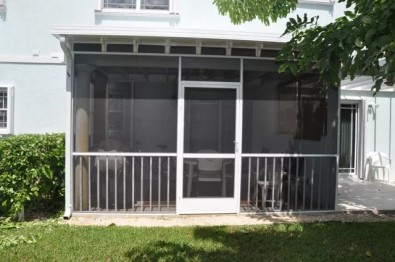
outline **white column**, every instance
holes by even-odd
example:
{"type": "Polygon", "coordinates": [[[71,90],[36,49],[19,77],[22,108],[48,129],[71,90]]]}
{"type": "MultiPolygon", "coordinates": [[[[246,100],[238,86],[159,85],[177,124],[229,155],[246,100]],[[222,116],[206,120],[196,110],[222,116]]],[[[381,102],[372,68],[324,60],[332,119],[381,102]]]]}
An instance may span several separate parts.
{"type": "MultiPolygon", "coordinates": [[[[92,67],[81,65],[76,66],[77,71],[75,77],[74,102],[74,125],[75,129],[74,137],[75,141],[74,148],[74,152],[89,152],[89,110],[90,82],[93,69],[92,67]]],[[[83,157],[80,159],[79,157],[74,159],[74,210],[78,211],[81,210],[88,210],[89,197],[88,172],[88,157],[83,157]]]]}

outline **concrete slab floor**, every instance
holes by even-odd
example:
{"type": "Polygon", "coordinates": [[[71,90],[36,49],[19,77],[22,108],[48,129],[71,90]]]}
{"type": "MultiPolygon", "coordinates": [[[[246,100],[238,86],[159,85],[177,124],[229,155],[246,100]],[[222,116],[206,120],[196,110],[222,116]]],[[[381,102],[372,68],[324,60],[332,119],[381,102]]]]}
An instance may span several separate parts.
{"type": "Polygon", "coordinates": [[[153,216],[133,215],[116,215],[112,214],[100,215],[78,215],[74,216],[69,220],[64,220],[59,223],[75,226],[121,226],[144,227],[179,227],[202,226],[237,226],[260,225],[270,225],[278,223],[311,223],[332,221],[349,222],[370,222],[395,221],[395,214],[374,214],[371,212],[361,212],[348,214],[344,212],[332,212],[332,213],[308,215],[297,215],[293,216],[287,215],[245,215],[230,214],[218,215],[168,215],[164,216],[158,215],[153,216]]]}
{"type": "Polygon", "coordinates": [[[395,210],[395,184],[391,184],[380,180],[372,181],[372,182],[345,175],[339,175],[338,186],[338,200],[337,211],[344,211],[369,210],[375,212],[387,210],[395,210]]]}
{"type": "Polygon", "coordinates": [[[395,184],[391,184],[381,181],[370,182],[349,176],[340,175],[338,182],[338,199],[337,212],[317,214],[289,215],[279,214],[266,215],[262,214],[242,214],[238,215],[234,214],[214,215],[145,215],[141,214],[137,215],[101,214],[76,214],[69,220],[65,220],[60,223],[78,226],[107,226],[111,225],[122,226],[149,227],[201,226],[243,225],[268,225],[276,223],[321,222],[330,221],[353,222],[358,222],[395,221],[395,213],[384,213],[378,212],[388,210],[395,211],[395,184]]]}

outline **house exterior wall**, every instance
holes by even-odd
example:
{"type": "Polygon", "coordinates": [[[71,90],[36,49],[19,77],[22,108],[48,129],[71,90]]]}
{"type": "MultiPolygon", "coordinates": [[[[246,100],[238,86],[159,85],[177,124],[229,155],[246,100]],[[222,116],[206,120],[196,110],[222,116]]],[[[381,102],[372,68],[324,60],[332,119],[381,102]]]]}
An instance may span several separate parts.
{"type": "MultiPolygon", "coordinates": [[[[384,91],[380,92],[374,96],[371,91],[360,91],[342,90],[341,94],[343,99],[359,100],[364,101],[365,107],[360,109],[364,115],[364,118],[362,128],[364,129],[363,148],[362,148],[365,158],[363,165],[365,167],[367,155],[372,152],[384,152],[390,159],[394,160],[395,152],[395,145],[394,141],[395,137],[395,94],[392,92],[384,91]]],[[[390,180],[395,181],[395,162],[393,161],[391,163],[390,180]]],[[[358,174],[358,176],[363,177],[367,175],[363,173],[358,174]]],[[[381,178],[381,172],[380,174],[380,180],[381,178]]]]}
{"type": "MultiPolygon", "coordinates": [[[[219,30],[234,32],[248,32],[280,36],[285,28],[286,19],[282,19],[276,23],[265,27],[259,20],[239,25],[233,25],[228,17],[218,15],[217,8],[213,5],[211,0],[178,0],[177,15],[144,15],[118,14],[96,11],[100,5],[98,0],[71,1],[67,0],[44,0],[39,3],[32,1],[13,0],[7,2],[6,10],[0,13],[0,85],[12,85],[15,89],[15,103],[14,134],[29,133],[60,132],[65,131],[65,121],[59,121],[65,118],[66,83],[65,78],[66,67],[64,63],[64,56],[58,40],[51,33],[51,28],[55,25],[86,25],[109,26],[128,26],[139,27],[219,30]],[[46,101],[44,104],[38,101],[46,101]]],[[[340,4],[328,5],[312,3],[301,3],[293,15],[306,13],[310,16],[319,15],[322,24],[328,23],[343,12],[344,6],[340,4]]]]}
{"type": "MultiPolygon", "coordinates": [[[[31,133],[60,132],[71,131],[66,129],[68,116],[66,104],[70,95],[66,90],[66,83],[67,75],[63,52],[58,41],[50,32],[55,25],[109,26],[136,27],[160,29],[191,29],[227,31],[237,36],[238,32],[245,32],[260,35],[269,35],[273,37],[280,37],[284,30],[287,19],[282,19],[269,26],[264,26],[260,21],[254,21],[240,25],[233,25],[228,17],[219,15],[211,0],[178,0],[179,6],[175,15],[140,15],[108,13],[98,10],[99,0],[72,1],[68,0],[43,0],[38,3],[33,1],[12,0],[7,2],[7,10],[0,13],[0,85],[13,85],[15,90],[14,134],[31,133]]],[[[308,3],[301,3],[291,16],[307,14],[311,16],[319,15],[321,24],[329,23],[344,12],[344,4],[322,4],[311,1],[308,3]]],[[[66,165],[66,183],[70,186],[70,165],[69,161],[66,165]]],[[[66,206],[71,203],[71,199],[66,198],[66,206]]],[[[70,144],[66,149],[70,151],[70,144]]]]}
{"type": "Polygon", "coordinates": [[[0,85],[7,84],[14,86],[14,134],[35,133],[40,133],[65,132],[65,121],[66,117],[65,110],[65,81],[66,77],[65,66],[60,64],[39,65],[33,64],[0,64],[0,85]]]}
{"type": "MultiPolygon", "coordinates": [[[[7,9],[4,13],[0,13],[0,35],[5,37],[0,38],[0,55],[17,55],[32,56],[32,49],[40,49],[40,57],[56,52],[62,52],[57,39],[51,35],[51,28],[55,25],[95,25],[170,28],[224,30],[223,31],[268,33],[280,36],[284,30],[287,19],[282,19],[269,26],[264,26],[260,21],[254,21],[240,25],[233,25],[228,17],[219,15],[216,6],[213,5],[211,0],[179,0],[178,15],[163,15],[159,16],[149,15],[122,15],[95,11],[98,7],[99,0],[72,1],[64,0],[53,1],[49,0],[40,1],[40,3],[29,1],[16,0],[7,2],[7,9]]],[[[325,24],[332,21],[342,13],[344,9],[342,4],[326,5],[301,3],[291,16],[307,14],[311,16],[320,15],[320,23],[325,24]]]]}

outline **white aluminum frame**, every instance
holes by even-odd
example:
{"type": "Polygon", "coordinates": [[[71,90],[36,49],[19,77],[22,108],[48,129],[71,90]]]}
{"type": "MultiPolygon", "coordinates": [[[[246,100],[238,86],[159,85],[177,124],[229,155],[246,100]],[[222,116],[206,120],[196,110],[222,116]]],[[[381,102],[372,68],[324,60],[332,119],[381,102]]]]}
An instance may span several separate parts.
{"type": "MultiPolygon", "coordinates": [[[[243,57],[233,56],[216,56],[194,55],[164,54],[117,53],[89,52],[72,52],[69,45],[65,41],[66,37],[62,36],[60,38],[62,45],[70,54],[67,60],[67,70],[68,74],[66,88],[67,86],[66,112],[69,116],[66,123],[66,158],[66,208],[65,217],[70,217],[73,207],[73,178],[72,174],[73,160],[73,156],[92,155],[92,152],[74,152],[72,139],[73,129],[73,116],[72,112],[73,104],[73,99],[74,63],[73,58],[74,54],[88,54],[105,55],[114,54],[124,56],[153,56],[179,57],[178,99],[177,134],[177,153],[111,153],[107,152],[102,154],[98,153],[93,153],[96,155],[111,156],[161,156],[165,155],[177,156],[176,205],[176,214],[219,213],[240,213],[241,170],[241,165],[242,157],[290,157],[295,156],[318,157],[336,157],[338,167],[338,154],[311,154],[306,155],[302,154],[242,154],[242,138],[243,92],[243,57]],[[184,127],[184,94],[185,84],[188,87],[217,88],[236,89],[236,130],[235,139],[237,143],[235,150],[235,154],[221,154],[195,155],[183,153],[184,127]],[[234,198],[234,203],[228,206],[222,205],[221,201],[211,210],[204,209],[213,204],[213,198],[197,198],[198,206],[194,203],[190,203],[189,209],[182,209],[181,204],[183,200],[183,173],[182,175],[184,157],[189,158],[209,157],[235,159],[235,169],[234,198]],[[182,71],[182,57],[202,57],[217,58],[240,59],[240,82],[217,82],[185,81],[181,81],[182,71]]],[[[255,57],[248,57],[247,59],[253,59],[274,60],[274,58],[255,57]]],[[[361,107],[363,111],[365,106],[361,107]]],[[[338,139],[337,144],[340,144],[338,139]]]]}
{"type": "Polygon", "coordinates": [[[74,152],[73,151],[72,156],[99,156],[118,157],[176,157],[178,153],[165,153],[167,152],[159,153],[147,153],[133,152],[127,153],[129,152],[74,152]]]}
{"type": "Polygon", "coordinates": [[[70,45],[65,36],[61,36],[59,40],[60,40],[60,45],[65,55],[66,73],[66,98],[65,105],[66,119],[65,126],[66,124],[65,143],[65,207],[64,218],[69,219],[72,215],[74,199],[73,192],[73,177],[72,173],[73,161],[72,153],[74,152],[73,141],[73,101],[74,79],[74,60],[73,55],[70,49],[70,45]]]}
{"type": "Polygon", "coordinates": [[[179,77],[178,116],[177,167],[176,212],[178,214],[190,214],[213,213],[239,213],[240,205],[240,190],[241,168],[241,161],[242,111],[242,82],[217,82],[195,81],[181,81],[181,57],[179,63],[179,77]],[[235,128],[235,154],[220,154],[184,153],[184,131],[185,99],[185,90],[188,88],[201,88],[224,89],[232,89],[236,91],[236,108],[235,115],[236,119],[235,128]],[[189,158],[211,158],[234,159],[235,168],[234,169],[234,196],[230,198],[183,198],[183,181],[184,177],[183,170],[184,160],[189,158]]]}
{"type": "Polygon", "coordinates": [[[138,14],[145,15],[164,15],[177,14],[178,12],[179,0],[169,0],[169,9],[167,10],[144,9],[141,9],[141,1],[143,0],[136,0],[136,8],[134,9],[130,8],[105,8],[104,5],[104,0],[97,0],[98,2],[96,11],[107,13],[119,14],[123,14],[138,15],[138,14]]]}
{"type": "Polygon", "coordinates": [[[7,93],[7,108],[0,109],[3,111],[5,110],[7,113],[7,127],[3,128],[0,128],[0,135],[8,135],[13,134],[14,128],[14,87],[11,85],[0,85],[0,90],[5,90],[7,93]]]}
{"type": "MultiPolygon", "coordinates": [[[[342,96],[339,105],[339,112],[341,109],[341,105],[344,104],[352,105],[356,105],[356,115],[355,124],[354,128],[356,128],[355,133],[356,135],[355,140],[355,144],[354,151],[355,149],[354,162],[354,172],[339,172],[339,174],[345,174],[355,176],[361,178],[365,177],[363,173],[364,171],[364,154],[365,156],[364,147],[365,121],[364,116],[365,100],[360,99],[347,99],[342,96]]],[[[339,142],[340,140],[340,112],[339,113],[339,142]]],[[[340,165],[338,168],[340,169],[340,165]]]]}

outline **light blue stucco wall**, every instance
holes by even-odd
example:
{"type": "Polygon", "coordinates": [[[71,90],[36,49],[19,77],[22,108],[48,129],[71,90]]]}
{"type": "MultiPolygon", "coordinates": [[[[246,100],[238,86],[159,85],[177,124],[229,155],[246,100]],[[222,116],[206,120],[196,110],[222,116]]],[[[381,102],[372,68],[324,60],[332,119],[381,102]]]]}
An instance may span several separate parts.
{"type": "Polygon", "coordinates": [[[40,49],[40,55],[48,55],[53,52],[61,52],[58,40],[51,35],[51,30],[54,24],[62,24],[83,25],[94,24],[94,18],[93,11],[95,7],[95,0],[76,1],[58,0],[29,1],[21,0],[12,0],[7,2],[7,10],[0,18],[0,55],[32,55],[32,49],[40,49]]]}
{"type": "MultiPolygon", "coordinates": [[[[109,16],[95,15],[95,21],[97,25],[111,25],[134,26],[169,27],[188,29],[201,29],[214,30],[237,31],[264,33],[282,34],[285,29],[285,25],[288,19],[282,19],[275,23],[268,26],[263,25],[260,21],[254,21],[239,25],[233,25],[228,17],[219,15],[217,8],[213,5],[211,0],[180,0],[179,17],[169,18],[164,17],[160,18],[128,16],[119,17],[108,15],[109,16]]],[[[291,16],[302,15],[307,12],[310,16],[319,15],[321,24],[325,24],[333,20],[333,18],[339,15],[343,9],[343,5],[337,5],[336,9],[331,5],[300,4],[299,6],[291,16]]]]}
{"type": "MultiPolygon", "coordinates": [[[[365,118],[363,125],[365,133],[364,138],[364,149],[365,161],[367,155],[372,152],[383,152],[393,160],[395,159],[395,92],[382,91],[374,96],[372,92],[368,91],[350,91],[342,90],[342,96],[351,99],[355,99],[364,100],[366,107],[359,110],[364,110],[365,118]]],[[[391,173],[390,180],[395,180],[395,161],[391,161],[391,173]]],[[[381,172],[380,177],[381,179],[381,172]]]]}
{"type": "MultiPolygon", "coordinates": [[[[32,55],[32,49],[39,49],[41,57],[56,52],[61,52],[57,39],[51,35],[51,28],[55,25],[98,25],[167,28],[172,27],[186,29],[200,29],[244,32],[271,33],[281,35],[284,31],[287,19],[282,19],[276,23],[265,27],[259,20],[239,25],[232,24],[227,16],[219,16],[216,6],[212,5],[212,0],[179,0],[179,16],[162,16],[108,15],[96,12],[99,0],[86,0],[82,1],[72,0],[43,0],[39,2],[22,0],[7,1],[7,9],[5,13],[0,14],[0,55],[32,55]]],[[[332,21],[336,17],[342,14],[345,5],[340,4],[330,5],[308,4],[299,4],[298,8],[291,16],[302,15],[306,13],[310,16],[320,15],[320,23],[325,24],[332,21]]]]}
{"type": "MultiPolygon", "coordinates": [[[[219,15],[211,0],[179,0],[179,16],[161,16],[105,15],[99,12],[95,12],[98,6],[98,0],[44,0],[40,1],[8,0],[6,12],[0,12],[0,85],[9,84],[15,86],[15,107],[14,128],[15,134],[28,133],[60,132],[65,130],[66,69],[64,64],[59,64],[59,60],[45,64],[38,63],[34,61],[41,59],[51,60],[54,56],[62,59],[62,52],[58,39],[51,35],[51,30],[54,25],[93,25],[146,27],[218,30],[241,32],[270,33],[280,35],[284,32],[286,19],[282,19],[277,23],[265,27],[259,20],[240,25],[233,25],[228,17],[219,15]],[[35,51],[37,56],[32,56],[35,51]]],[[[344,6],[339,4],[331,5],[300,4],[298,8],[291,16],[307,13],[311,16],[319,15],[322,24],[328,23],[343,12],[344,6]]]]}
{"type": "Polygon", "coordinates": [[[66,74],[64,65],[46,65],[24,64],[0,64],[0,84],[9,84],[14,86],[14,134],[21,134],[26,133],[65,132],[65,121],[66,117],[65,110],[65,88],[66,74]]]}

